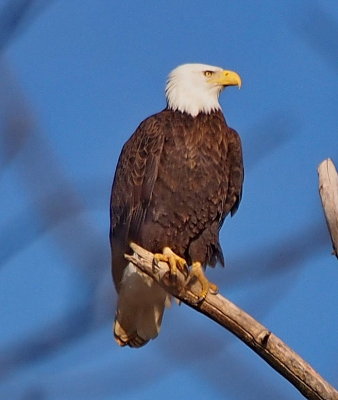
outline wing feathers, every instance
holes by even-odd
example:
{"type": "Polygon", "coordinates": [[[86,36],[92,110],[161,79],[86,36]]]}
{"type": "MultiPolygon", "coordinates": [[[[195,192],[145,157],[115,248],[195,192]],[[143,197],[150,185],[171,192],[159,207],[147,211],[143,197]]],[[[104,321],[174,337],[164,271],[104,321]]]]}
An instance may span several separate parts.
{"type": "Polygon", "coordinates": [[[159,160],[161,155],[164,140],[164,136],[154,115],[143,122],[124,146],[120,156],[116,170],[112,189],[111,202],[111,229],[110,234],[113,259],[113,275],[116,287],[118,288],[126,262],[123,256],[125,252],[129,251],[128,246],[130,240],[137,240],[138,232],[144,220],[147,209],[150,202],[155,181],[157,177],[159,160]]]}

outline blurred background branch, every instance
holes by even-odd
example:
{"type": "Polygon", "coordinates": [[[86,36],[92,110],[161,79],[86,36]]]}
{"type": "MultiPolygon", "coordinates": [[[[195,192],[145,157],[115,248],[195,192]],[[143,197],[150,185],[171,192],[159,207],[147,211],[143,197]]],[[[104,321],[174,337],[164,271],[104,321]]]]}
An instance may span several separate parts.
{"type": "Polygon", "coordinates": [[[0,13],[0,52],[3,51],[4,47],[19,34],[21,34],[26,27],[51,4],[54,0],[10,0],[4,2],[1,4],[0,13]]]}

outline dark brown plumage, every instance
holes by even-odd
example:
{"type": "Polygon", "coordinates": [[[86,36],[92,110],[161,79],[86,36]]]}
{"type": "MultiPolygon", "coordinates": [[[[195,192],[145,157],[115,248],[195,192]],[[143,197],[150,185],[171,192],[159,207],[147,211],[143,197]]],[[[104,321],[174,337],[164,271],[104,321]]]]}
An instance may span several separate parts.
{"type": "Polygon", "coordinates": [[[227,126],[221,111],[216,111],[209,114],[200,113],[196,118],[184,113],[167,109],[144,120],[124,146],[118,162],[113,185],[111,201],[111,231],[110,235],[114,268],[113,273],[115,284],[118,289],[126,262],[122,254],[130,252],[129,243],[133,241],[152,252],[160,253],[165,246],[169,247],[178,255],[186,259],[189,265],[194,261],[199,261],[204,265],[214,266],[218,260],[223,265],[223,257],[218,238],[219,231],[228,213],[234,214],[238,207],[241,198],[243,175],[241,144],[238,134],[227,126]]]}

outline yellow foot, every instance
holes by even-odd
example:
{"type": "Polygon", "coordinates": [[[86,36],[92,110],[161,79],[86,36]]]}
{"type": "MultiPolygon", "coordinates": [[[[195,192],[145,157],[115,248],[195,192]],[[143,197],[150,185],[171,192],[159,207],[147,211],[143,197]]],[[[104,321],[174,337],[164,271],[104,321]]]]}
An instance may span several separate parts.
{"type": "Polygon", "coordinates": [[[194,262],[192,265],[191,270],[189,276],[188,284],[192,283],[196,280],[198,281],[201,287],[201,292],[197,293],[198,297],[198,303],[204,300],[209,291],[213,294],[217,294],[218,292],[218,287],[213,283],[208,281],[208,280],[205,275],[203,268],[200,262],[194,262]]]}
{"type": "Polygon", "coordinates": [[[154,260],[155,266],[159,261],[163,261],[168,263],[170,268],[170,276],[175,279],[175,278],[177,274],[177,270],[181,271],[186,278],[188,278],[187,277],[189,273],[188,267],[186,261],[181,257],[177,255],[168,247],[164,247],[163,252],[164,253],[155,253],[154,256],[154,260]]]}

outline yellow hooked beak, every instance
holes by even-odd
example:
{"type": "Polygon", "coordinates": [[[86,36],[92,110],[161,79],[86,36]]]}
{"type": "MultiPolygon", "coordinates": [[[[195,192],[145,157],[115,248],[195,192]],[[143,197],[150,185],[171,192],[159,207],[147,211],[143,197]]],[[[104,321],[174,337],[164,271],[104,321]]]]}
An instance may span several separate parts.
{"type": "Polygon", "coordinates": [[[236,86],[241,87],[241,79],[239,75],[236,72],[228,70],[221,70],[223,71],[218,71],[213,73],[208,82],[224,86],[236,86]]]}

